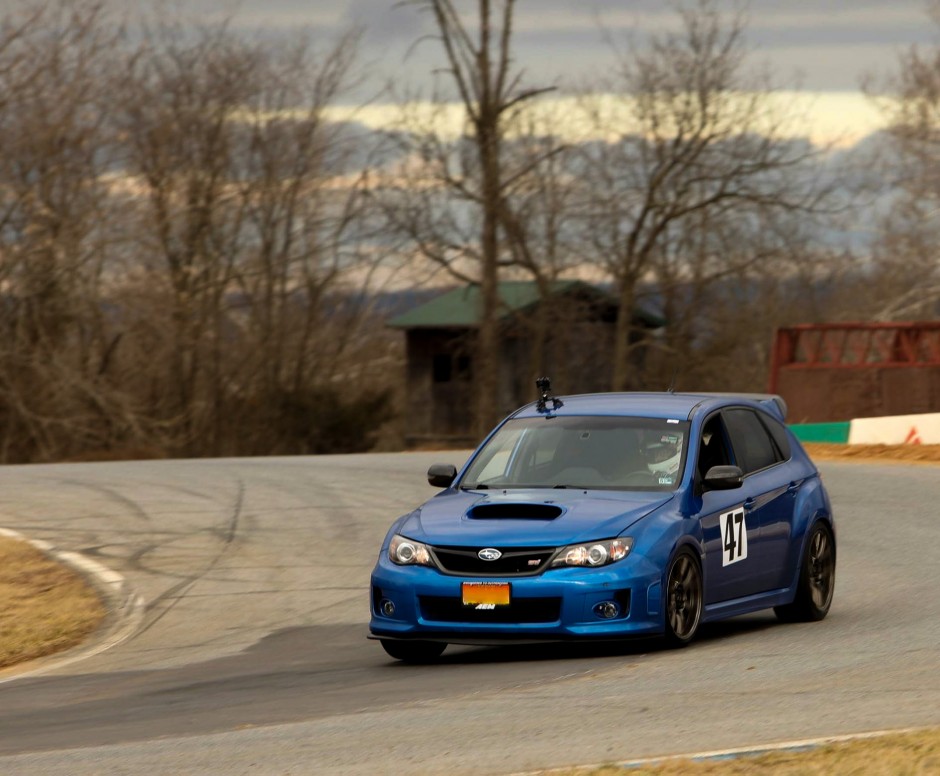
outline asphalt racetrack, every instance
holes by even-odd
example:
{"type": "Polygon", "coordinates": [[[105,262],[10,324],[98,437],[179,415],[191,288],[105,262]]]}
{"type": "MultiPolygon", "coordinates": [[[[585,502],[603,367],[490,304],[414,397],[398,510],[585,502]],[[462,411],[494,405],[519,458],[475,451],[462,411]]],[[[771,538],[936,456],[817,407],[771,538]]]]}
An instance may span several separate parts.
{"type": "Polygon", "coordinates": [[[135,634],[105,652],[46,672],[0,681],[0,774],[323,774],[502,773],[940,723],[940,467],[821,463],[836,511],[839,553],[834,608],[821,624],[782,625],[768,611],[711,626],[686,650],[667,651],[648,641],[611,645],[492,648],[449,647],[437,666],[408,666],[388,659],[377,642],[367,641],[369,571],[391,520],[433,494],[423,476],[430,462],[461,462],[456,454],[424,453],[305,458],[180,461],[5,467],[0,472],[0,525],[94,558],[124,576],[146,605],[135,634]]]}

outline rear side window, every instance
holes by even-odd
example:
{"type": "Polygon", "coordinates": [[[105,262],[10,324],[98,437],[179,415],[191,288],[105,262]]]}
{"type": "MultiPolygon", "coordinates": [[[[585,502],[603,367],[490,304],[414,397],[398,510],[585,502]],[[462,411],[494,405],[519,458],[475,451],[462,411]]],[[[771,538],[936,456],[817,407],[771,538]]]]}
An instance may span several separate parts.
{"type": "Polygon", "coordinates": [[[775,446],[768,431],[754,412],[747,409],[732,409],[721,412],[729,435],[737,464],[746,474],[764,469],[777,463],[779,459],[775,446]]]}
{"type": "Polygon", "coordinates": [[[786,430],[783,425],[774,419],[768,416],[760,415],[759,418],[770,434],[777,448],[782,460],[789,460],[791,457],[791,452],[789,439],[786,430]]]}

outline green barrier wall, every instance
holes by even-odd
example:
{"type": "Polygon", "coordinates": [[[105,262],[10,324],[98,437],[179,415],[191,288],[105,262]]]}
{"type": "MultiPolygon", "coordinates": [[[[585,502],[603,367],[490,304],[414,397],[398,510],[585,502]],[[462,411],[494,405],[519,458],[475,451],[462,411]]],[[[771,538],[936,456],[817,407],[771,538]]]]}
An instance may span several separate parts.
{"type": "Polygon", "coordinates": [[[835,423],[822,423],[800,424],[790,425],[791,429],[797,438],[802,442],[847,444],[851,422],[837,422],[835,423]]]}

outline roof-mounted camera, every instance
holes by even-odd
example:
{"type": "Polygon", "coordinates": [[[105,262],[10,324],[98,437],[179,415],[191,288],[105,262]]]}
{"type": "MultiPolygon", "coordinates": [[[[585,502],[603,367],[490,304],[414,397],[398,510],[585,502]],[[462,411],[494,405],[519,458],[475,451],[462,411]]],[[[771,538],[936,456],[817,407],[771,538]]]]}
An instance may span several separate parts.
{"type": "Polygon", "coordinates": [[[547,377],[536,378],[536,384],[539,394],[539,398],[537,404],[537,411],[542,412],[548,412],[547,402],[551,401],[551,411],[556,410],[563,406],[562,400],[551,395],[551,380],[547,377]]]}

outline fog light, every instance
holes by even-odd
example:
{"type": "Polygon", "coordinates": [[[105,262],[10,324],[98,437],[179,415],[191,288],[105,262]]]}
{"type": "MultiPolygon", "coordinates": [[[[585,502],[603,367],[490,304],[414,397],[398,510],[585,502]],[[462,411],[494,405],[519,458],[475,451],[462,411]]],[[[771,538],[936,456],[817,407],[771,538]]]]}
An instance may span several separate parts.
{"type": "Polygon", "coordinates": [[[598,604],[594,606],[593,610],[596,616],[606,619],[612,619],[618,616],[620,612],[618,605],[613,602],[607,601],[598,604]]]}
{"type": "Polygon", "coordinates": [[[390,600],[384,599],[380,605],[381,612],[388,617],[392,617],[395,612],[395,607],[394,603],[390,600]]]}

